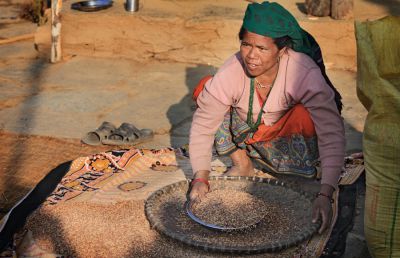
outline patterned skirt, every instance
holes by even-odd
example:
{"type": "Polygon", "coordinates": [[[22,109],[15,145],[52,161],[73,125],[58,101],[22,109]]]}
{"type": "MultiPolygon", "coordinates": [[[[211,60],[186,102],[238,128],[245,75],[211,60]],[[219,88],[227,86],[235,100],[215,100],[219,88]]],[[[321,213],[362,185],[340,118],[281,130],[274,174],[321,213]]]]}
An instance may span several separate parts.
{"type": "Polygon", "coordinates": [[[238,115],[234,108],[226,114],[223,122],[219,128],[215,136],[215,144],[216,150],[219,155],[228,155],[238,149],[245,149],[251,158],[262,165],[267,171],[284,174],[293,174],[311,178],[316,176],[316,166],[319,156],[318,151],[317,138],[314,126],[309,113],[300,103],[289,110],[278,122],[271,126],[260,125],[256,132],[252,132],[249,126],[238,115]]]}

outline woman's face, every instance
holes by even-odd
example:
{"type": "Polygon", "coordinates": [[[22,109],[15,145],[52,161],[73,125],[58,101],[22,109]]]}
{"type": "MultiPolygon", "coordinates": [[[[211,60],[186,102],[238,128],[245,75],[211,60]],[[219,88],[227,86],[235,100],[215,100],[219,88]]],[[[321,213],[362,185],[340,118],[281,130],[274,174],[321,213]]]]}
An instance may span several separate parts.
{"type": "Polygon", "coordinates": [[[278,67],[278,59],[280,52],[273,39],[272,38],[253,33],[247,31],[244,35],[242,42],[241,40],[240,52],[242,59],[244,62],[246,70],[249,75],[253,77],[257,77],[261,75],[267,75],[273,71],[277,72],[276,68],[278,67]]]}

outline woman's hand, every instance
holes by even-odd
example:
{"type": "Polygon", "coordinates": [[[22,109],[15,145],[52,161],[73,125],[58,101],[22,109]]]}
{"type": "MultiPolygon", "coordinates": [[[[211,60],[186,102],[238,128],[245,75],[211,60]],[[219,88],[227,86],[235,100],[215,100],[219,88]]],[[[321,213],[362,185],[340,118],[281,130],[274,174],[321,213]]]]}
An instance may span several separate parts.
{"type": "MultiPolygon", "coordinates": [[[[206,194],[207,194],[209,190],[209,186],[204,182],[200,181],[196,181],[191,187],[190,194],[189,192],[189,197],[191,202],[197,202],[204,198],[206,194]]],[[[208,180],[209,175],[209,171],[199,171],[195,174],[194,179],[201,178],[207,180],[208,180]]]]}
{"type": "Polygon", "coordinates": [[[208,185],[203,182],[199,181],[198,180],[191,188],[191,190],[189,195],[190,199],[190,201],[194,203],[202,200],[208,192],[208,185]]]}
{"type": "Polygon", "coordinates": [[[332,215],[331,197],[333,193],[334,189],[332,186],[324,184],[325,185],[321,185],[321,188],[320,193],[322,193],[322,195],[318,195],[313,204],[312,221],[313,223],[317,223],[317,222],[320,217],[322,221],[321,226],[318,232],[321,234],[330,226],[332,215]]]}

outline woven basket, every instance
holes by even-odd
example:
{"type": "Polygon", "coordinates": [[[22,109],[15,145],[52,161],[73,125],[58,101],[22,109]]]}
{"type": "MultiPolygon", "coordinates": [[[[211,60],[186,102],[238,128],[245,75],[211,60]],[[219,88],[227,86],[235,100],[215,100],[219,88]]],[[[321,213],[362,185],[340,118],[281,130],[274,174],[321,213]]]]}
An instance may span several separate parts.
{"type": "Polygon", "coordinates": [[[318,229],[320,225],[311,223],[311,215],[312,209],[311,196],[293,189],[281,182],[276,180],[256,177],[210,177],[211,189],[229,189],[247,192],[263,200],[268,204],[278,206],[289,220],[290,224],[279,225],[279,220],[274,220],[274,224],[278,223],[279,230],[272,230],[267,218],[262,220],[254,229],[236,233],[230,233],[212,230],[204,227],[190,219],[185,210],[185,204],[190,183],[188,180],[182,181],[166,186],[155,192],[147,199],[145,206],[146,215],[152,227],[162,234],[189,245],[197,247],[207,251],[211,251],[244,254],[271,252],[276,252],[299,244],[310,238],[318,229]]]}

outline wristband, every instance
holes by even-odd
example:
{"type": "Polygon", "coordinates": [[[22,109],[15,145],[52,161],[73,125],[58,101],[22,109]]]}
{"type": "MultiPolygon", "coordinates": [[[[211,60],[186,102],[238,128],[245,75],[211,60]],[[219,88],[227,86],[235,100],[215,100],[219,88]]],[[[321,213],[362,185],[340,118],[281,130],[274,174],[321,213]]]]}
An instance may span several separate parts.
{"type": "Polygon", "coordinates": [[[207,185],[209,191],[210,189],[210,185],[208,180],[203,178],[195,178],[197,179],[193,179],[191,182],[191,186],[192,188],[194,184],[198,182],[201,182],[207,185]]]}
{"type": "Polygon", "coordinates": [[[329,199],[331,204],[332,203],[334,202],[334,199],[328,195],[320,192],[319,191],[316,195],[316,197],[323,196],[329,199]]]}

